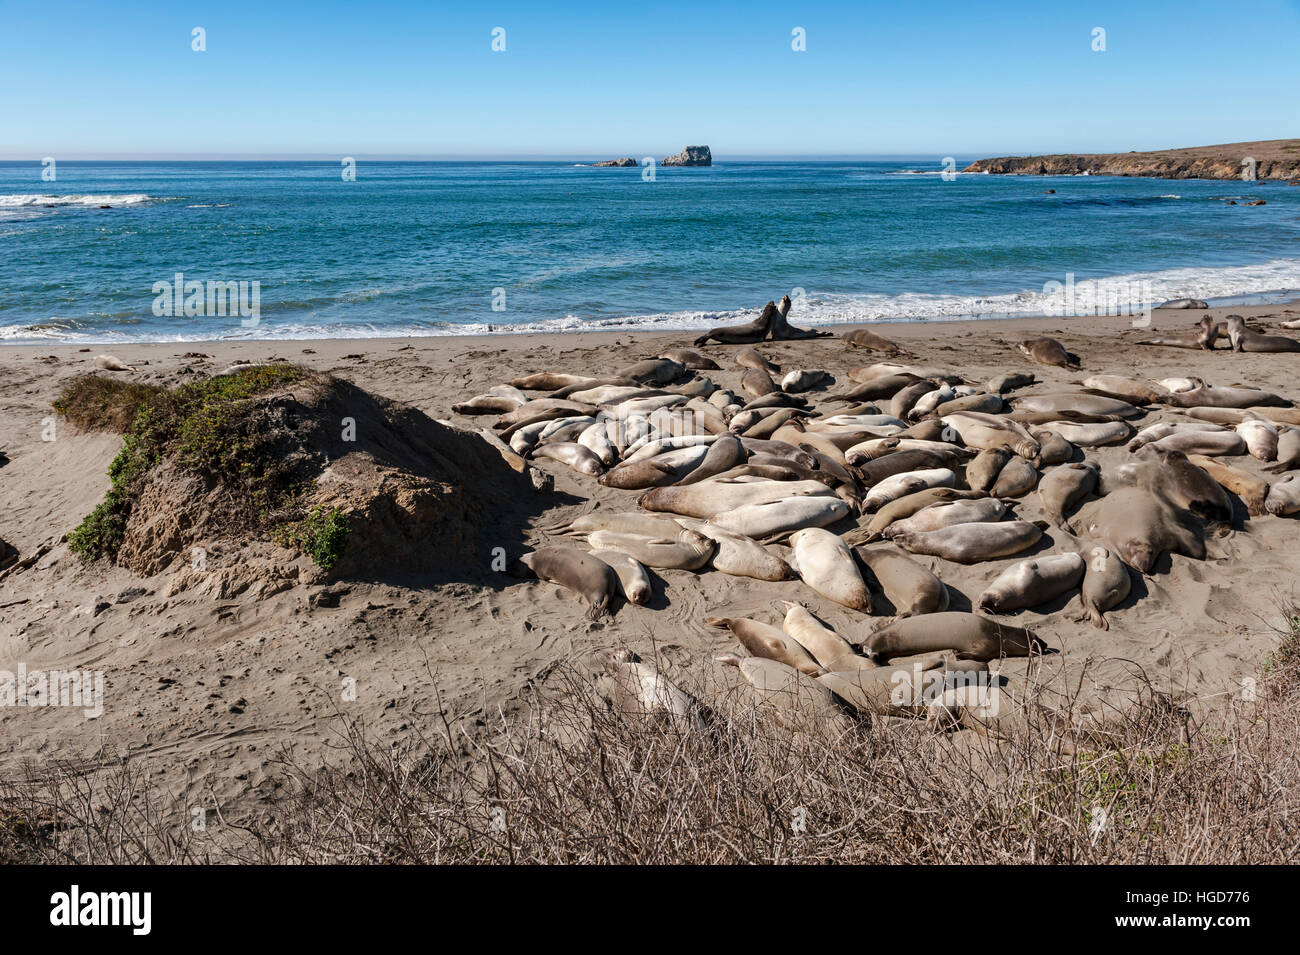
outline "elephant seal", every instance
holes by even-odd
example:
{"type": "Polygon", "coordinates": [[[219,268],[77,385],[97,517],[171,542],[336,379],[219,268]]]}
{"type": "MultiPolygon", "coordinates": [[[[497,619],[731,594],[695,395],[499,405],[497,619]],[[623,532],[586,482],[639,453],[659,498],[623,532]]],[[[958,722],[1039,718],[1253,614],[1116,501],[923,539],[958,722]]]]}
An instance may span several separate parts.
{"type": "Polygon", "coordinates": [[[871,488],[863,502],[863,508],[867,511],[873,511],[898,498],[931,487],[952,487],[956,481],[955,471],[947,468],[934,468],[906,472],[889,477],[876,484],[871,488]]]}
{"type": "MultiPolygon", "coordinates": [[[[128,371],[132,370],[131,366],[115,356],[104,354],[96,356],[93,360],[93,364],[100,369],[114,371],[128,371]]],[[[240,365],[233,369],[239,371],[251,366],[240,365]]]]}
{"type": "Polygon", "coordinates": [[[1120,443],[1129,439],[1134,433],[1134,428],[1125,421],[1117,421],[1101,423],[1078,424],[1065,421],[1054,421],[1046,424],[1049,433],[1056,434],[1069,443],[1082,447],[1097,447],[1120,443]]]}
{"type": "Polygon", "coordinates": [[[985,661],[1007,657],[1027,656],[1046,649],[1044,642],[1029,630],[1011,626],[971,613],[948,611],[898,620],[874,632],[865,644],[873,660],[885,660],[938,651],[952,651],[959,660],[985,661]]]}
{"type": "Polygon", "coordinates": [[[984,390],[992,394],[1005,394],[1011,391],[1036,384],[1038,380],[1033,373],[1007,372],[996,376],[988,381],[984,386],[984,390]]]}
{"type": "Polygon", "coordinates": [[[794,369],[784,374],[780,382],[780,390],[788,394],[794,394],[808,391],[824,383],[832,380],[830,375],[824,370],[794,369]]]}
{"type": "Polygon", "coordinates": [[[1209,455],[1239,455],[1245,452],[1247,448],[1245,440],[1236,431],[1179,431],[1151,443],[1148,447],[1160,450],[1209,455]]]}
{"type": "Polygon", "coordinates": [[[1092,545],[1086,550],[1084,575],[1080,593],[1080,600],[1083,611],[1076,621],[1089,620],[1094,627],[1105,630],[1110,627],[1103,613],[1114,607],[1127,598],[1131,588],[1131,579],[1129,569],[1113,550],[1097,545],[1092,545]]]}
{"type": "Polygon", "coordinates": [[[1056,430],[1036,430],[1031,432],[1033,437],[1040,444],[1040,452],[1029,461],[1034,467],[1039,469],[1049,466],[1068,462],[1074,455],[1075,449],[1074,445],[1056,430]]]}
{"type": "Polygon", "coordinates": [[[870,594],[847,545],[839,536],[821,528],[805,528],[791,535],[790,542],[792,550],[789,563],[809,587],[823,596],[846,607],[870,613],[872,608],[870,594]]]}
{"type": "Polygon", "coordinates": [[[816,734],[828,732],[834,735],[844,735],[853,731],[854,724],[835,702],[835,696],[830,689],[808,675],[777,661],[761,657],[743,658],[735,654],[723,654],[715,657],[715,661],[724,665],[736,666],[752,688],[756,709],[787,727],[816,734]]]}
{"type": "Polygon", "coordinates": [[[1227,320],[1228,336],[1231,343],[1232,350],[1236,352],[1300,352],[1300,341],[1284,336],[1264,335],[1248,328],[1243,317],[1239,315],[1228,315],[1227,320]]]}
{"type": "Polygon", "coordinates": [[[772,374],[780,373],[780,366],[770,361],[755,348],[747,347],[738,350],[733,357],[736,363],[743,368],[750,368],[772,374]]]}
{"type": "Polygon", "coordinates": [[[1219,333],[1218,324],[1207,314],[1199,322],[1196,330],[1182,333],[1169,333],[1137,342],[1140,345],[1145,345],[1214,350],[1219,333]]]}
{"type": "Polygon", "coordinates": [[[777,661],[807,675],[816,676],[826,671],[803,645],[777,628],[748,618],[711,617],[706,619],[706,624],[711,627],[730,630],[741,644],[751,655],[777,661]]]}
{"type": "Polygon", "coordinates": [[[616,377],[627,378],[640,383],[648,383],[656,385],[663,385],[677,380],[684,375],[686,369],[683,364],[672,359],[654,358],[639,361],[615,372],[616,377]]]}
{"type": "Polygon", "coordinates": [[[857,469],[859,478],[867,486],[872,486],[890,477],[907,472],[930,468],[954,468],[960,465],[966,455],[962,450],[954,446],[899,451],[879,457],[859,465],[857,469]]]}
{"type": "Polygon", "coordinates": [[[1205,301],[1191,298],[1181,298],[1165,302],[1154,307],[1161,309],[1205,309],[1209,307],[1205,301]]]}
{"type": "Polygon", "coordinates": [[[705,730],[708,720],[708,711],[698,700],[675,685],[654,666],[627,649],[597,651],[596,657],[614,679],[614,702],[617,712],[628,718],[665,717],[688,728],[705,730]]]}
{"type": "Polygon", "coordinates": [[[742,375],[740,384],[741,390],[752,397],[759,397],[779,391],[778,386],[767,372],[756,369],[747,369],[742,375]]]}
{"type": "Polygon", "coordinates": [[[746,577],[771,582],[796,579],[797,575],[785,560],[749,537],[718,525],[692,518],[677,518],[679,524],[715,542],[717,548],[709,562],[713,569],[730,576],[746,577]]]}
{"type": "Polygon", "coordinates": [[[575,442],[556,442],[538,445],[530,452],[533,458],[549,458],[560,462],[580,473],[598,477],[605,473],[605,466],[589,448],[575,442]]]}
{"type": "Polygon", "coordinates": [[[749,344],[759,342],[766,338],[772,323],[777,314],[776,304],[770,300],[756,319],[743,325],[715,327],[697,338],[692,342],[697,348],[713,340],[723,344],[749,344]]]}
{"type": "Polygon", "coordinates": [[[1237,386],[1211,386],[1202,382],[1193,389],[1172,393],[1163,400],[1166,405],[1183,408],[1216,408],[1243,409],[1261,407],[1291,408],[1293,402],[1278,395],[1257,389],[1237,386]]]}
{"type": "Polygon", "coordinates": [[[745,505],[716,515],[710,521],[715,525],[753,538],[766,539],[810,527],[826,527],[843,519],[850,514],[850,505],[838,497],[803,496],[786,498],[745,505]]]}
{"type": "Polygon", "coordinates": [[[1112,415],[1125,418],[1142,416],[1142,409],[1126,401],[1103,395],[1080,392],[1065,392],[1023,396],[1010,400],[1017,411],[1062,413],[1066,412],[1086,414],[1094,416],[1107,416],[1107,420],[1113,420],[1112,415]]]}
{"type": "Polygon", "coordinates": [[[662,569],[698,570],[710,561],[716,549],[716,543],[707,537],[681,527],[676,534],[653,537],[610,531],[596,531],[588,534],[588,543],[595,550],[615,550],[629,555],[647,567],[662,569]]]}
{"type": "Polygon", "coordinates": [[[1163,449],[1157,445],[1150,446],[1139,453],[1133,461],[1120,465],[1107,473],[1103,481],[1107,491],[1119,486],[1131,486],[1148,488],[1160,494],[1176,507],[1186,509],[1207,522],[1229,522],[1232,516],[1232,506],[1222,486],[1206,472],[1191,462],[1187,455],[1180,451],[1163,449]]]}
{"type": "Polygon", "coordinates": [[[620,583],[614,569],[607,563],[582,551],[569,548],[540,548],[521,557],[519,561],[541,580],[557,584],[577,594],[590,604],[587,616],[590,620],[607,614],[614,597],[620,590],[620,583]]]}
{"type": "Polygon", "coordinates": [[[1278,429],[1277,440],[1276,461],[1269,468],[1264,469],[1273,473],[1280,473],[1300,467],[1300,429],[1287,426],[1283,426],[1278,429]]]}
{"type": "Polygon", "coordinates": [[[1140,379],[1116,375],[1096,375],[1084,379],[1083,386],[1093,392],[1098,392],[1134,405],[1144,405],[1159,401],[1168,394],[1168,390],[1156,384],[1140,379]]]}
{"type": "Polygon", "coordinates": [[[946,415],[964,412],[1000,413],[1005,409],[1005,403],[1002,396],[982,392],[974,394],[959,396],[947,401],[939,403],[932,413],[941,418],[946,415]]]}
{"type": "Polygon", "coordinates": [[[651,597],[652,588],[647,569],[633,558],[623,552],[608,550],[592,550],[591,555],[611,566],[618,577],[622,593],[628,602],[639,605],[645,605],[651,597]]]}
{"type": "Polygon", "coordinates": [[[512,411],[519,407],[523,402],[515,398],[486,394],[473,397],[467,401],[454,404],[452,408],[453,413],[469,416],[488,414],[500,414],[512,411]]]}
{"type": "Polygon", "coordinates": [[[773,340],[800,340],[831,337],[831,332],[812,329],[806,329],[793,326],[788,323],[787,317],[792,307],[792,301],[789,295],[784,295],[771,322],[769,330],[770,335],[773,340]]]}
{"type": "Polygon", "coordinates": [[[944,487],[924,489],[896,499],[885,505],[874,514],[868,523],[855,532],[851,532],[846,539],[851,543],[864,543],[878,539],[886,528],[896,521],[902,520],[935,502],[977,498],[983,496],[982,492],[944,487]]]}
{"type": "Polygon", "coordinates": [[[971,490],[988,493],[995,483],[1002,469],[1014,455],[1008,446],[985,449],[966,465],[965,477],[967,484],[971,490]]]}
{"type": "Polygon", "coordinates": [[[1040,452],[1040,446],[1023,425],[1004,415],[994,415],[975,412],[962,412],[940,418],[946,440],[952,432],[968,447],[985,450],[1005,446],[1024,458],[1032,458],[1040,452]]]}
{"type": "Polygon", "coordinates": [[[1087,538],[1098,538],[1115,551],[1124,563],[1143,574],[1149,574],[1160,555],[1165,551],[1182,554],[1194,559],[1203,560],[1206,553],[1200,530],[1191,514],[1176,508],[1163,496],[1144,488],[1127,487],[1116,490],[1085,506],[1072,522],[1074,533],[1087,538]]]}
{"type": "Polygon", "coordinates": [[[817,481],[782,482],[768,481],[725,481],[715,478],[692,485],[660,487],[648,491],[639,498],[639,505],[647,511],[668,512],[707,520],[715,516],[747,505],[764,503],[803,496],[831,497],[834,493],[824,483],[817,481]]]}
{"type": "Polygon", "coordinates": [[[857,660],[858,656],[852,645],[820,621],[801,604],[790,601],[781,601],[786,611],[782,626],[784,632],[806,649],[822,667],[829,671],[836,669],[841,660],[857,660]]]}
{"type": "Polygon", "coordinates": [[[675,535],[679,526],[671,517],[635,512],[618,512],[599,510],[579,517],[561,529],[566,533],[584,536],[596,531],[605,530],[658,538],[665,534],[675,535]]]}
{"type": "Polygon", "coordinates": [[[545,391],[549,392],[568,387],[593,387],[600,380],[594,377],[550,372],[543,372],[520,377],[513,379],[508,382],[511,387],[528,391],[545,391]]]}
{"type": "Polygon", "coordinates": [[[684,368],[694,370],[720,370],[720,366],[710,357],[694,349],[682,346],[678,346],[667,349],[659,354],[658,357],[675,361],[681,364],[684,368]]]}
{"type": "Polygon", "coordinates": [[[906,387],[895,393],[890,400],[889,414],[900,419],[906,417],[926,394],[939,390],[940,386],[929,380],[920,380],[906,387]]]}
{"type": "Polygon", "coordinates": [[[989,492],[993,497],[1014,498],[1019,497],[1032,491],[1038,483],[1038,472],[1028,460],[1019,456],[1013,456],[999,472],[997,480],[989,492]]]}
{"type": "Polygon", "coordinates": [[[854,555],[871,573],[900,618],[945,611],[949,604],[949,593],[941,580],[922,565],[892,545],[884,545],[869,548],[860,546],[853,548],[854,555]]]}
{"type": "Polygon", "coordinates": [[[1097,488],[1099,472],[1096,463],[1082,462],[1055,468],[1045,474],[1039,484],[1039,494],[1048,517],[1059,526],[1066,527],[1066,514],[1097,488]]]}
{"type": "Polygon", "coordinates": [[[1040,364],[1062,367],[1072,370],[1077,370],[1082,367],[1079,357],[1071,353],[1058,341],[1049,337],[1041,337],[1036,339],[1026,340],[1017,343],[1018,349],[1025,355],[1040,364]]]}
{"type": "Polygon", "coordinates": [[[708,450],[703,459],[696,468],[684,477],[677,481],[678,486],[685,486],[699,483],[704,480],[718,475],[744,462],[748,455],[740,438],[729,434],[721,434],[717,440],[708,446],[708,450]]]}
{"type": "Polygon", "coordinates": [[[893,541],[909,553],[935,556],[965,564],[1014,555],[1031,547],[1041,539],[1046,522],[1032,522],[1018,520],[1003,522],[976,522],[960,524],[932,531],[894,534],[893,541]]]}
{"type": "Polygon", "coordinates": [[[1225,464],[1213,458],[1201,455],[1186,455],[1189,462],[1204,471],[1225,490],[1237,496],[1242,502],[1251,516],[1260,516],[1266,513],[1265,504],[1269,488],[1268,483],[1243,470],[1225,464]]]}
{"type": "Polygon", "coordinates": [[[845,333],[842,337],[847,346],[861,348],[871,351],[879,351],[889,354],[903,354],[903,349],[895,343],[867,329],[860,329],[845,333]]]}
{"type": "Polygon", "coordinates": [[[1277,425],[1271,421],[1257,414],[1249,414],[1237,425],[1236,432],[1244,441],[1250,455],[1265,463],[1275,460],[1278,455],[1279,433],[1277,425]]]}
{"type": "Polygon", "coordinates": [[[1127,451],[1135,452],[1146,446],[1176,433],[1196,431],[1222,432],[1226,430],[1223,426],[1210,422],[1199,421],[1189,422],[1176,422],[1164,421],[1146,427],[1134,437],[1127,445],[1127,451]]]}
{"type": "Polygon", "coordinates": [[[1041,605],[1071,590],[1078,585],[1084,574],[1084,559],[1077,553],[1045,556],[1021,561],[1003,571],[978,598],[977,609],[985,612],[1002,613],[1041,605]]]}
{"type": "Polygon", "coordinates": [[[884,530],[882,536],[889,538],[901,533],[930,531],[965,523],[1000,521],[1008,514],[1008,507],[1003,501],[992,497],[935,503],[918,511],[910,517],[894,522],[884,530]]]}
{"type": "Polygon", "coordinates": [[[1295,474],[1288,474],[1270,486],[1265,505],[1268,512],[1275,516],[1287,516],[1300,511],[1300,482],[1295,474]]]}

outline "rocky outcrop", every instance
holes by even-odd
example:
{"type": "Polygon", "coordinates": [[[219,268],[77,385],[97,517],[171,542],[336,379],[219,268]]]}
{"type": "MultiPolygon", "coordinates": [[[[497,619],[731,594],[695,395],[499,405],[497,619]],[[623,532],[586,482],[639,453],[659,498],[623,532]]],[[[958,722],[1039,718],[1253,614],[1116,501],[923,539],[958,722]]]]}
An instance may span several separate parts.
{"type": "Polygon", "coordinates": [[[1254,159],[1255,178],[1261,180],[1288,180],[1300,177],[1300,139],[1254,142],[1158,151],[1108,154],[1060,154],[1024,157],[1006,157],[977,160],[962,172],[1013,175],[1104,175],[1174,179],[1241,179],[1245,160],[1254,159]]]}
{"type": "Polygon", "coordinates": [[[591,164],[595,167],[616,167],[620,168],[633,167],[639,165],[635,159],[628,157],[618,159],[598,162],[591,164]]]}
{"type": "Polygon", "coordinates": [[[709,146],[687,146],[677,155],[664,158],[661,163],[662,166],[711,166],[712,161],[709,146]]]}

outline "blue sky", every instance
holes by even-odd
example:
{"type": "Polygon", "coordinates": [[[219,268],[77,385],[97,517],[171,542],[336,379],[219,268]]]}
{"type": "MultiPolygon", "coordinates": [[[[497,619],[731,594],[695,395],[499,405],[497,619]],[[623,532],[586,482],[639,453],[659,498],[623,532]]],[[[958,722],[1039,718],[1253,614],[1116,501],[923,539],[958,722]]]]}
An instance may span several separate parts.
{"type": "Polygon", "coordinates": [[[0,11],[0,158],[226,155],[589,157],[665,155],[689,143],[708,143],[718,158],[775,155],[979,155],[1058,151],[1116,151],[1290,137],[1300,134],[1300,0],[1263,0],[1246,5],[1217,2],[779,3],[632,2],[475,4],[430,2],[39,2],[3,0],[0,11]],[[491,29],[506,28],[506,52],[491,51],[491,29]],[[206,29],[206,52],[191,50],[193,27],[206,29]],[[806,29],[806,52],[790,49],[795,26],[806,29]],[[1106,52],[1092,51],[1094,27],[1106,29],[1106,52]]]}

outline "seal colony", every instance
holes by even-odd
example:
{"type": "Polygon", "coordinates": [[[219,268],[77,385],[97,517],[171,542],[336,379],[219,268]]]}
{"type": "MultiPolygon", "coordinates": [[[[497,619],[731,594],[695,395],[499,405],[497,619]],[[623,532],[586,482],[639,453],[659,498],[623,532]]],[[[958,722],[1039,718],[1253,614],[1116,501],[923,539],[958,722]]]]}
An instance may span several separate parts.
{"type": "MultiPolygon", "coordinates": [[[[819,368],[784,369],[755,347],[780,327],[780,337],[813,337],[785,323],[788,299],[744,325],[713,329],[689,347],[671,348],[600,378],[554,369],[516,377],[456,406],[461,414],[496,414],[495,430],[518,456],[560,462],[582,480],[629,492],[626,507],[601,505],[559,530],[566,537],[525,555],[516,570],[564,586],[587,604],[590,617],[613,617],[623,600],[642,603],[676,573],[720,574],[770,582],[798,580],[808,596],[845,608],[853,625],[831,626],[810,613],[803,598],[776,615],[764,605],[705,620],[734,636],[748,656],[723,653],[716,660],[737,667],[760,703],[787,712],[795,700],[826,720],[849,714],[941,717],[944,723],[997,731],[1017,690],[988,667],[1002,659],[1056,652],[1031,630],[1005,618],[1029,610],[1085,622],[1100,630],[1126,625],[1147,589],[1133,585],[1138,577],[1173,573],[1174,557],[1205,561],[1221,538],[1300,511],[1294,468],[1300,460],[1300,415],[1289,398],[1234,379],[1149,379],[1097,373],[1064,386],[1039,386],[1035,363],[1076,371],[1089,363],[1052,338],[1021,342],[1019,362],[987,381],[966,380],[959,369],[908,364],[905,350],[875,333],[851,332],[834,348],[884,353],[887,359],[849,369],[845,383],[819,368]],[[889,691],[893,674],[914,667],[941,671],[940,692],[904,703],[889,691]],[[944,582],[954,569],[1009,559],[990,568],[981,590],[961,595],[944,582]],[[977,696],[951,694],[955,673],[977,674],[977,696]],[[1036,491],[1048,520],[1017,517],[1036,491]],[[1234,457],[1269,465],[1268,479],[1241,469],[1234,457]],[[1102,447],[1124,455],[1120,464],[1094,457],[1102,447]]],[[[1204,320],[1189,347],[1214,347],[1204,320]]],[[[1254,343],[1240,322],[1229,322],[1239,341],[1254,343]]],[[[1268,340],[1267,351],[1291,350],[1268,340]]]]}

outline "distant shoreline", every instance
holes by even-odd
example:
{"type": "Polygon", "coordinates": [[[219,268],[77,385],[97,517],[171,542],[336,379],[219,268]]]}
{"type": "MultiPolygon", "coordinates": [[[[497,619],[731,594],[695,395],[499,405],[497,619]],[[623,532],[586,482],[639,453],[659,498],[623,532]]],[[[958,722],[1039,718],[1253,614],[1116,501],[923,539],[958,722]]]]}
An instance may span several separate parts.
{"type": "Polygon", "coordinates": [[[1098,154],[1058,154],[980,159],[966,167],[962,172],[1007,175],[1055,176],[1101,175],[1171,179],[1253,180],[1262,182],[1277,181],[1300,181],[1300,139],[1260,141],[1142,152],[1098,154]]]}

